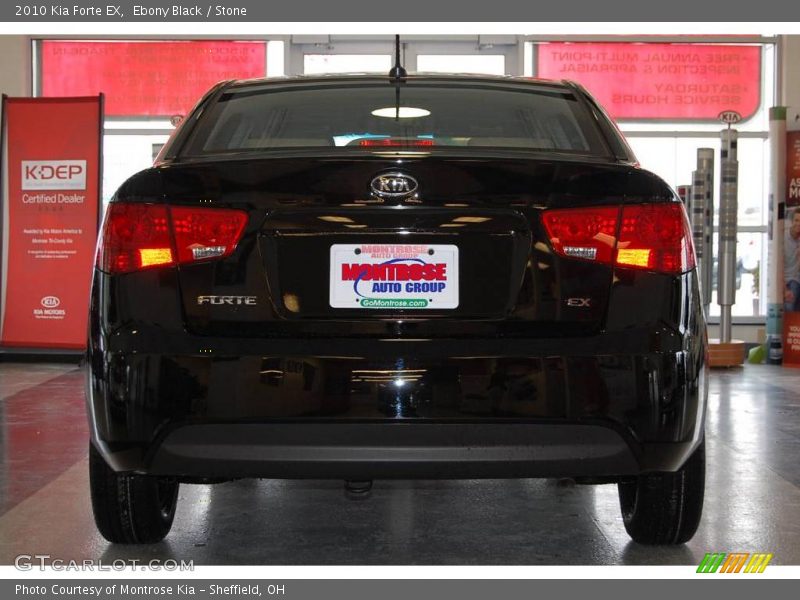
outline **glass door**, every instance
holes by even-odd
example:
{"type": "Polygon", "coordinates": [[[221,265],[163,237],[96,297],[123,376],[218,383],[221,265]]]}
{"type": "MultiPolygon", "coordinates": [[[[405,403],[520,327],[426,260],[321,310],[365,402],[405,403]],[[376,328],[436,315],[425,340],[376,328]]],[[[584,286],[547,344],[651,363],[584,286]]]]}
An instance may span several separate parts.
{"type": "MultiPolygon", "coordinates": [[[[426,41],[410,36],[401,40],[402,63],[409,72],[450,73],[467,73],[497,75],[521,75],[522,51],[514,36],[503,36],[503,40],[483,41],[476,35],[473,39],[461,38],[456,41],[426,41]]],[[[322,36],[314,40],[298,36],[300,43],[293,41],[290,53],[290,73],[310,75],[340,73],[387,73],[394,63],[395,56],[394,36],[386,36],[382,39],[357,40],[353,38],[340,39],[336,37],[322,36]]]]}
{"type": "Polygon", "coordinates": [[[322,41],[311,43],[293,43],[290,52],[290,74],[317,75],[341,73],[388,73],[394,62],[394,47],[393,40],[388,40],[384,43],[371,41],[359,42],[322,41]]]}
{"type": "Polygon", "coordinates": [[[412,42],[407,45],[406,55],[407,67],[417,72],[498,75],[521,75],[521,62],[518,55],[518,45],[514,39],[508,39],[509,43],[491,42],[483,42],[478,37],[475,41],[439,42],[412,42]]]}

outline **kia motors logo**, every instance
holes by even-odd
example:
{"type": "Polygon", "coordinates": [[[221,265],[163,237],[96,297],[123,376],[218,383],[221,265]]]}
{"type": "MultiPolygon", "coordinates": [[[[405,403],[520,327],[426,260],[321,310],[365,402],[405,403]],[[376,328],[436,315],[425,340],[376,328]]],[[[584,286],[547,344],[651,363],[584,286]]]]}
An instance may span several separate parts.
{"type": "Polygon", "coordinates": [[[399,172],[394,172],[376,176],[371,182],[371,190],[374,195],[383,198],[416,198],[418,188],[418,184],[417,180],[410,176],[399,172]]]}
{"type": "Polygon", "coordinates": [[[60,299],[55,296],[45,296],[40,301],[41,305],[45,308],[57,308],[60,304],[60,299]]]}
{"type": "Polygon", "coordinates": [[[739,123],[742,119],[741,114],[735,111],[723,111],[718,115],[718,119],[723,123],[729,125],[739,123]]]}
{"type": "Polygon", "coordinates": [[[22,190],[86,190],[86,173],[87,165],[86,160],[38,160],[34,161],[22,161],[22,190]]]}

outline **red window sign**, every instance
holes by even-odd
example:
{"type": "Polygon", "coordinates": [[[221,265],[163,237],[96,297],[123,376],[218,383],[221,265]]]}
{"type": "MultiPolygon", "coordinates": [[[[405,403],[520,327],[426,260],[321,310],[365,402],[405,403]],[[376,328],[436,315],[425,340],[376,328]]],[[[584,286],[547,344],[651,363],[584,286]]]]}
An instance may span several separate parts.
{"type": "Polygon", "coordinates": [[[760,106],[761,72],[760,47],[753,46],[648,43],[540,43],[537,52],[537,76],[550,79],[566,79],[579,82],[589,90],[616,120],[715,120],[722,111],[737,111],[745,119],[752,117],[760,106]]]}
{"type": "Polygon", "coordinates": [[[44,96],[84,96],[105,93],[105,116],[169,116],[186,113],[212,85],[223,79],[262,77],[266,74],[266,42],[190,41],[83,42],[46,40],[42,42],[42,92],[44,96]]]}

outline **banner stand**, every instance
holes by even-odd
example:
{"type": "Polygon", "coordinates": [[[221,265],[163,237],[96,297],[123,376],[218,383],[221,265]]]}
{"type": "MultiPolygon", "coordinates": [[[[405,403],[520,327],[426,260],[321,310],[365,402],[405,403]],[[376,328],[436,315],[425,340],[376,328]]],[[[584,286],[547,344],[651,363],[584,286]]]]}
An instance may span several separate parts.
{"type": "Polygon", "coordinates": [[[0,180],[2,255],[0,266],[0,355],[39,354],[55,357],[80,355],[86,348],[90,290],[95,250],[101,215],[103,107],[103,95],[87,97],[57,98],[2,98],[2,125],[0,129],[0,180]]]}

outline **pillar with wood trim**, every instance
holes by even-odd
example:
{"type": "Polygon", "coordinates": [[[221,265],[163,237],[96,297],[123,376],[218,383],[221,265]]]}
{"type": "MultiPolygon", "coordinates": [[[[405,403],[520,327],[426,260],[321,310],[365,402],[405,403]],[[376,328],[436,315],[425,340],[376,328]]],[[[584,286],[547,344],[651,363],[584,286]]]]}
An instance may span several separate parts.
{"type": "Polygon", "coordinates": [[[738,221],[738,160],[737,156],[738,134],[730,125],[739,121],[741,117],[736,113],[729,112],[720,114],[720,119],[727,123],[729,127],[721,132],[719,224],[718,235],[719,236],[717,301],[720,307],[719,339],[709,340],[709,366],[714,367],[730,367],[742,365],[745,357],[745,346],[743,340],[732,340],[732,307],[735,303],[736,250],[738,221]]]}

